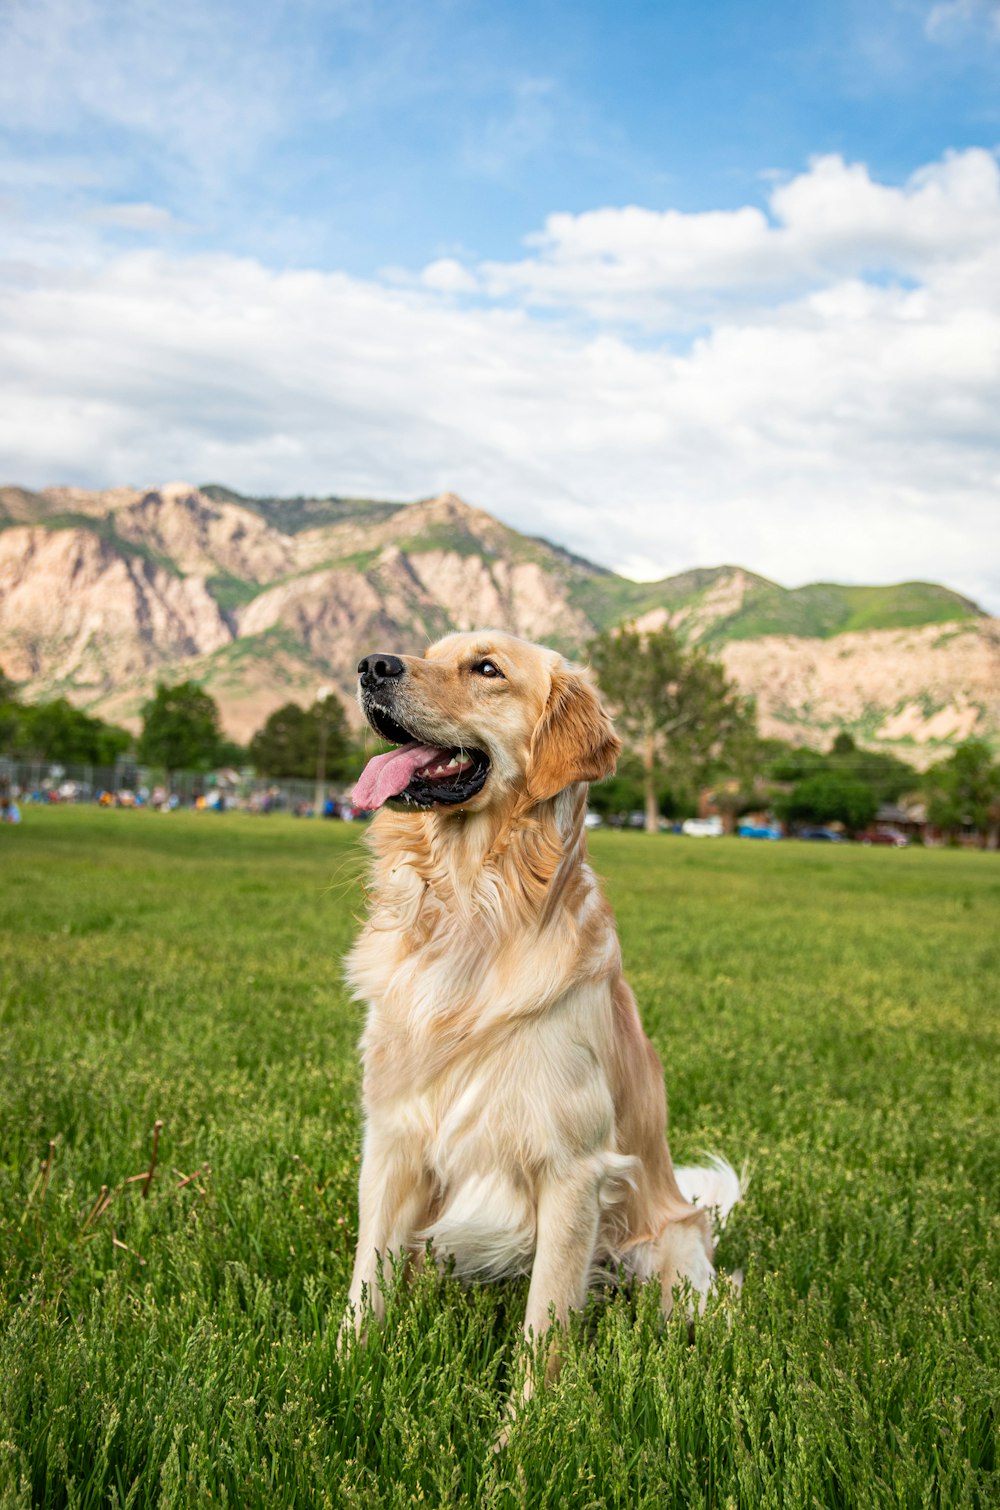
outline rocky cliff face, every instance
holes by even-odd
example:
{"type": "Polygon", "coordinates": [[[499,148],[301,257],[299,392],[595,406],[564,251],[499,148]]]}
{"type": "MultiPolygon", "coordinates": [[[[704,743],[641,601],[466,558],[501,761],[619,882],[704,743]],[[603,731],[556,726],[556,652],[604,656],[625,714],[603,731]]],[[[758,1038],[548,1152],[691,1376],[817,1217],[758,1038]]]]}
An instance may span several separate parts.
{"type": "Polygon", "coordinates": [[[913,746],[908,757],[921,764],[940,745],[979,735],[995,739],[1000,732],[1000,621],[986,617],[975,622],[847,633],[825,640],[772,636],[730,643],[721,648],[721,658],[732,678],[757,697],[761,732],[766,736],[826,744],[839,729],[850,729],[861,744],[889,748],[913,746]]]}
{"type": "Polygon", "coordinates": [[[218,649],[232,638],[219,609],[199,577],[181,575],[141,555],[123,554],[110,539],[80,528],[15,527],[0,533],[0,653],[6,674],[28,683],[28,695],[56,685],[71,688],[79,698],[104,694],[118,682],[153,672],[164,664],[218,649]]]}
{"type": "Polygon", "coordinates": [[[227,730],[243,740],[283,701],[311,702],[320,683],[334,683],[353,711],[354,668],[360,655],[375,647],[413,652],[449,629],[497,626],[578,654],[596,629],[628,617],[651,629],[666,623],[723,658],[732,677],[758,697],[763,731],[797,741],[826,743],[842,727],[870,744],[899,748],[917,760],[972,732],[1000,738],[1000,625],[958,595],[928,583],[885,589],[820,585],[789,592],[739,567],[706,568],[652,584],[629,583],[541,540],[528,539],[448,493],[410,506],[346,499],[246,499],[221,488],[200,489],[178,483],[150,490],[0,489],[0,664],[31,699],[62,693],[105,717],[131,723],[158,678],[197,677],[218,698],[227,730]]]}

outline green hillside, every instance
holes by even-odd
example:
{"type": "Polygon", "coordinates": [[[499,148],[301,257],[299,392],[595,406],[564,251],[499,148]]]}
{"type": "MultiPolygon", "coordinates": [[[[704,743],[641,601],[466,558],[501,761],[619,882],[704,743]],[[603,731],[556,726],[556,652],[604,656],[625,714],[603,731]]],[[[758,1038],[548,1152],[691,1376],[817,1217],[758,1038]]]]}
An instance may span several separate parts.
{"type": "Polygon", "coordinates": [[[215,501],[234,504],[256,513],[274,528],[287,535],[293,535],[326,525],[354,522],[380,522],[402,509],[404,504],[365,499],[330,497],[319,499],[297,496],[282,498],[271,496],[245,496],[218,484],[208,484],[200,487],[200,491],[215,501]]]}
{"type": "Polygon", "coordinates": [[[735,613],[718,621],[704,637],[706,643],[715,644],[776,634],[825,639],[846,632],[910,627],[982,617],[982,610],[969,600],[947,588],[935,584],[916,582],[871,587],[818,583],[791,590],[759,578],[735,613]]]}
{"type": "MultiPolygon", "coordinates": [[[[751,583],[738,609],[720,614],[707,627],[700,621],[700,642],[710,646],[771,635],[826,639],[845,632],[909,627],[968,620],[984,616],[977,604],[947,588],[933,583],[911,582],[885,586],[846,586],[823,582],[789,590],[756,574],[744,573],[751,583]]],[[[609,573],[588,575],[570,586],[570,598],[600,629],[663,607],[671,613],[705,607],[709,592],[740,568],[727,566],[697,569],[651,583],[636,583],[609,573]]]]}
{"type": "MultiPolygon", "coordinates": [[[[707,592],[722,579],[741,568],[726,565],[712,568],[695,568],[667,578],[641,583],[592,567],[569,586],[570,601],[583,612],[601,629],[611,627],[625,619],[634,619],[661,607],[673,612],[699,604],[707,592]]],[[[762,584],[772,586],[762,578],[752,578],[762,584]]]]}

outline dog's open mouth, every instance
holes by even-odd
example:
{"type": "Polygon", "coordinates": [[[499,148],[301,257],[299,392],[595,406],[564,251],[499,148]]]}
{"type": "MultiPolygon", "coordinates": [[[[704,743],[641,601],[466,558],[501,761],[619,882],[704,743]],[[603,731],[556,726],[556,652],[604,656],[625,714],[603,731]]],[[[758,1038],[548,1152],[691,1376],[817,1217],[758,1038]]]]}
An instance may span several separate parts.
{"type": "Polygon", "coordinates": [[[489,771],[489,758],[482,750],[458,746],[446,747],[426,743],[398,722],[386,707],[364,700],[363,708],[369,723],[381,737],[392,742],[397,748],[369,760],[351,796],[356,807],[373,810],[392,800],[423,807],[439,804],[455,805],[467,802],[482,789],[489,771]]]}

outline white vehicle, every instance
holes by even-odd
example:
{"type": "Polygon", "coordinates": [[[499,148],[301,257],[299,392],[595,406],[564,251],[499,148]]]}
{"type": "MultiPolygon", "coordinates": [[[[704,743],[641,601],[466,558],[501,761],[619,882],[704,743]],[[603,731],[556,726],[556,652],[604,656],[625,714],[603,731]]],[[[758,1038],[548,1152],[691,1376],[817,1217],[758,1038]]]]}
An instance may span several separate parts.
{"type": "Polygon", "coordinates": [[[681,833],[693,837],[717,837],[722,836],[724,831],[721,816],[712,816],[705,818],[696,818],[683,821],[681,833]]]}

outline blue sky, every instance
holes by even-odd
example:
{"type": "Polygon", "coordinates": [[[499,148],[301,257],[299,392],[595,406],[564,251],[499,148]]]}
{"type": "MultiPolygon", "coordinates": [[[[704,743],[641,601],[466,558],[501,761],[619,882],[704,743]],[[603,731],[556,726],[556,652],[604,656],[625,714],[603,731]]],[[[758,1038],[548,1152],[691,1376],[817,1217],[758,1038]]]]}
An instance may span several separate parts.
{"type": "Polygon", "coordinates": [[[991,0],[912,0],[799,4],[371,3],[57,0],[10,0],[0,13],[0,237],[0,348],[6,392],[0,461],[5,477],[33,485],[219,479],[248,490],[362,491],[412,498],[449,485],[506,518],[644,577],[728,558],[784,580],[941,577],[1000,608],[997,544],[1000,227],[1000,7],[991,0]]]}
{"type": "MultiPolygon", "coordinates": [[[[955,5],[952,24],[928,28],[930,15],[947,9],[915,0],[795,4],[569,3],[341,3],[69,4],[13,1],[5,20],[18,45],[4,143],[8,161],[79,166],[78,202],[155,203],[189,226],[191,243],[264,257],[271,265],[338,267],[364,276],[396,263],[413,266],[459,249],[479,258],[511,256],[548,213],[630,203],[692,211],[762,202],[769,174],[795,174],[814,156],[832,153],[866,162],[875,177],[897,183],[944,150],[1000,141],[1000,38],[988,4],[955,5]]],[[[48,209],[67,186],[58,179],[38,191],[37,206],[48,209]]]]}

